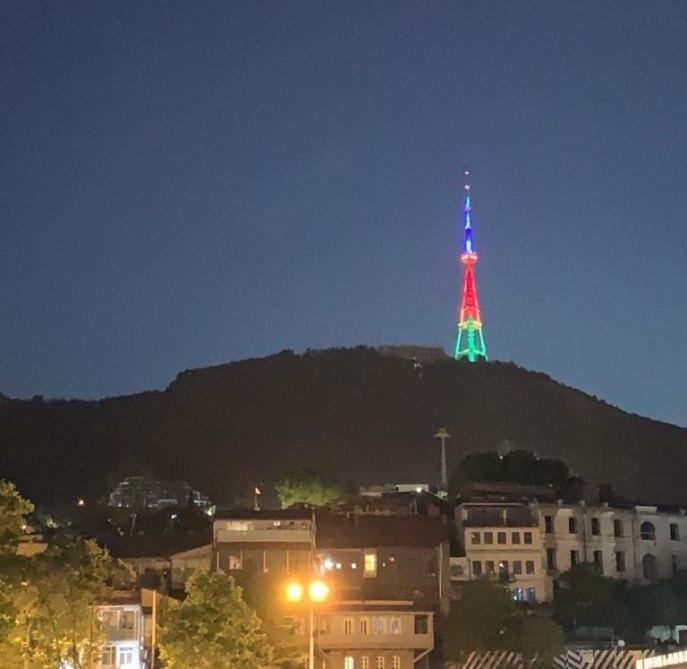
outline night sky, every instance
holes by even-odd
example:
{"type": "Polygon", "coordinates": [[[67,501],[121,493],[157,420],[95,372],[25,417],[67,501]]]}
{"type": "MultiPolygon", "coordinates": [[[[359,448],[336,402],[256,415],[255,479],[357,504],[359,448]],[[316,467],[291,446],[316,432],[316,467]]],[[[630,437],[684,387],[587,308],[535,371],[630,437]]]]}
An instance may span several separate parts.
{"type": "Polygon", "coordinates": [[[687,2],[605,1],[289,2],[41,2],[5,0],[0,6],[0,387],[5,395],[91,398],[165,387],[180,370],[295,348],[409,342],[452,346],[461,279],[457,253],[461,238],[462,171],[469,166],[484,330],[491,358],[516,361],[633,412],[687,425],[687,2]]]}

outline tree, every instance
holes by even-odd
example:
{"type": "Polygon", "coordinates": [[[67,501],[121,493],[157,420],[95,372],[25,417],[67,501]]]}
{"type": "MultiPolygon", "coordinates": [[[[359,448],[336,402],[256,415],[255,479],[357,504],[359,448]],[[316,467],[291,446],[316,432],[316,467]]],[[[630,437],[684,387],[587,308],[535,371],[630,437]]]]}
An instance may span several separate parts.
{"type": "Polygon", "coordinates": [[[256,613],[244,601],[241,588],[236,585],[232,577],[203,570],[197,570],[186,583],[187,598],[169,610],[165,626],[161,629],[159,638],[160,656],[168,669],[215,669],[219,667],[230,667],[234,669],[270,669],[273,665],[273,650],[262,628],[262,624],[256,613]]]}
{"type": "Polygon", "coordinates": [[[0,666],[9,668],[16,666],[70,666],[76,669],[83,669],[102,646],[103,639],[95,618],[95,606],[106,601],[113,585],[119,587],[133,581],[131,569],[111,556],[93,541],[67,536],[53,541],[44,553],[23,560],[21,581],[13,590],[14,610],[6,640],[0,644],[0,666]]]}
{"type": "Polygon", "coordinates": [[[282,508],[287,508],[299,503],[314,507],[329,506],[341,501],[345,496],[345,491],[340,484],[324,480],[318,473],[306,470],[299,470],[285,476],[277,485],[276,488],[282,508]]]}
{"type": "Polygon", "coordinates": [[[524,657],[529,660],[531,667],[549,668],[554,666],[554,658],[564,651],[565,636],[562,628],[549,618],[536,615],[524,615],[522,621],[519,632],[519,648],[524,657]]]}
{"type": "Polygon", "coordinates": [[[502,648],[510,625],[516,613],[516,606],[509,589],[485,580],[467,582],[461,590],[460,598],[454,601],[442,627],[442,637],[444,641],[444,651],[447,659],[458,660],[466,652],[473,650],[484,650],[502,648]]]}
{"type": "Polygon", "coordinates": [[[0,556],[14,554],[20,537],[24,533],[25,522],[24,517],[33,511],[33,505],[21,496],[13,483],[0,479],[0,556]]]}

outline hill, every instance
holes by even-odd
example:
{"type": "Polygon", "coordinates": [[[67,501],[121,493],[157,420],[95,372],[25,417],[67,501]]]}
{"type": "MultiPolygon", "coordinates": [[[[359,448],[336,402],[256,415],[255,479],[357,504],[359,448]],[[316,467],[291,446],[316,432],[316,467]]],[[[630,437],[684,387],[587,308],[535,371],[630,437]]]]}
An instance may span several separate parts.
{"type": "Polygon", "coordinates": [[[441,360],[417,370],[411,362],[363,348],[310,352],[299,356],[287,351],[273,356],[183,372],[163,391],[92,401],[3,400],[0,404],[0,476],[15,480],[26,495],[44,504],[100,495],[120,476],[147,470],[162,478],[184,478],[223,504],[239,495],[248,496],[254,482],[268,483],[286,471],[307,465],[344,481],[366,482],[438,480],[438,447],[431,435],[444,424],[454,436],[449,442],[449,459],[454,464],[467,453],[510,445],[562,460],[590,483],[611,483],[617,491],[639,500],[668,503],[687,502],[687,430],[626,413],[595,398],[509,363],[467,364],[441,360]]]}

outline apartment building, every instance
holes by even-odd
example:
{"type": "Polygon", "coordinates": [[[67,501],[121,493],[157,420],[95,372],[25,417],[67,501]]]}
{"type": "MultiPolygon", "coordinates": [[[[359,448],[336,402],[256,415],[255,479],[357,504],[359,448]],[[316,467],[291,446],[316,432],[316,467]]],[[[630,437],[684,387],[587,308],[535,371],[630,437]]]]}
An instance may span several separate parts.
{"type": "Polygon", "coordinates": [[[551,493],[524,495],[515,487],[501,486],[501,491],[491,490],[489,495],[475,496],[460,502],[456,508],[456,524],[465,549],[465,558],[452,559],[453,583],[485,577],[503,582],[513,591],[515,599],[530,601],[550,601],[553,596],[553,582],[563,573],[582,562],[593,562],[606,577],[645,583],[668,577],[687,567],[687,516],[684,509],[656,506],[600,503],[588,504],[583,501],[571,503],[551,499],[551,493]]]}
{"type": "Polygon", "coordinates": [[[328,669],[409,669],[426,666],[426,659],[434,646],[434,612],[415,609],[413,601],[391,601],[342,601],[318,617],[318,648],[324,660],[324,666],[328,669]]]}
{"type": "Polygon", "coordinates": [[[554,578],[581,561],[594,562],[602,573],[608,577],[631,581],[647,582],[669,577],[687,567],[687,517],[684,509],[636,505],[618,506],[606,504],[590,505],[581,502],[577,504],[538,504],[539,526],[542,535],[547,567],[554,578]]]}
{"type": "Polygon", "coordinates": [[[500,582],[509,587],[517,601],[540,602],[550,601],[553,596],[553,582],[547,570],[542,549],[542,539],[536,510],[527,505],[515,503],[463,503],[457,508],[456,520],[457,526],[464,543],[466,558],[461,574],[456,574],[454,580],[472,580],[487,578],[500,582]]]}
{"type": "Polygon", "coordinates": [[[146,623],[140,594],[136,592],[114,592],[111,597],[110,601],[96,607],[96,616],[106,640],[105,644],[101,650],[95,664],[96,669],[143,669],[151,664],[145,662],[145,639],[146,623]]]}
{"type": "MultiPolygon", "coordinates": [[[[229,572],[251,572],[259,577],[266,588],[283,580],[320,576],[331,587],[331,599],[316,611],[316,645],[318,669],[407,669],[425,667],[428,655],[434,647],[434,612],[448,609],[450,590],[449,561],[449,526],[443,518],[429,516],[344,514],[303,510],[265,511],[218,511],[214,522],[213,543],[213,569],[229,572]]],[[[292,643],[297,648],[306,649],[309,623],[304,607],[285,605],[282,615],[292,629],[292,643]]],[[[287,626],[275,618],[269,623],[278,628],[287,626]]]]}

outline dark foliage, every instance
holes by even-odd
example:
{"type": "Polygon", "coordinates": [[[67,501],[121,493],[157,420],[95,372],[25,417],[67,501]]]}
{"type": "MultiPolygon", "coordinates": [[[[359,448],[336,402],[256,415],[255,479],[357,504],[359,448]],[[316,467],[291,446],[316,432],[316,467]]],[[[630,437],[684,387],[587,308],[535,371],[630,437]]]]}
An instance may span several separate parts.
{"type": "Polygon", "coordinates": [[[536,373],[506,363],[458,364],[449,360],[416,369],[411,362],[364,349],[311,352],[299,356],[287,351],[270,357],[184,372],[164,391],[93,401],[4,401],[0,403],[0,475],[11,479],[40,504],[50,505],[84,496],[88,501],[104,493],[109,482],[144,469],[163,479],[185,479],[223,504],[252,493],[253,481],[268,484],[290,471],[308,466],[341,479],[364,483],[401,480],[438,481],[438,448],[432,435],[444,424],[453,435],[448,444],[450,462],[457,462],[469,453],[497,449],[506,441],[546,458],[561,459],[591,484],[610,482],[619,494],[656,502],[686,502],[683,482],[687,473],[687,430],[630,415],[536,373]]]}

